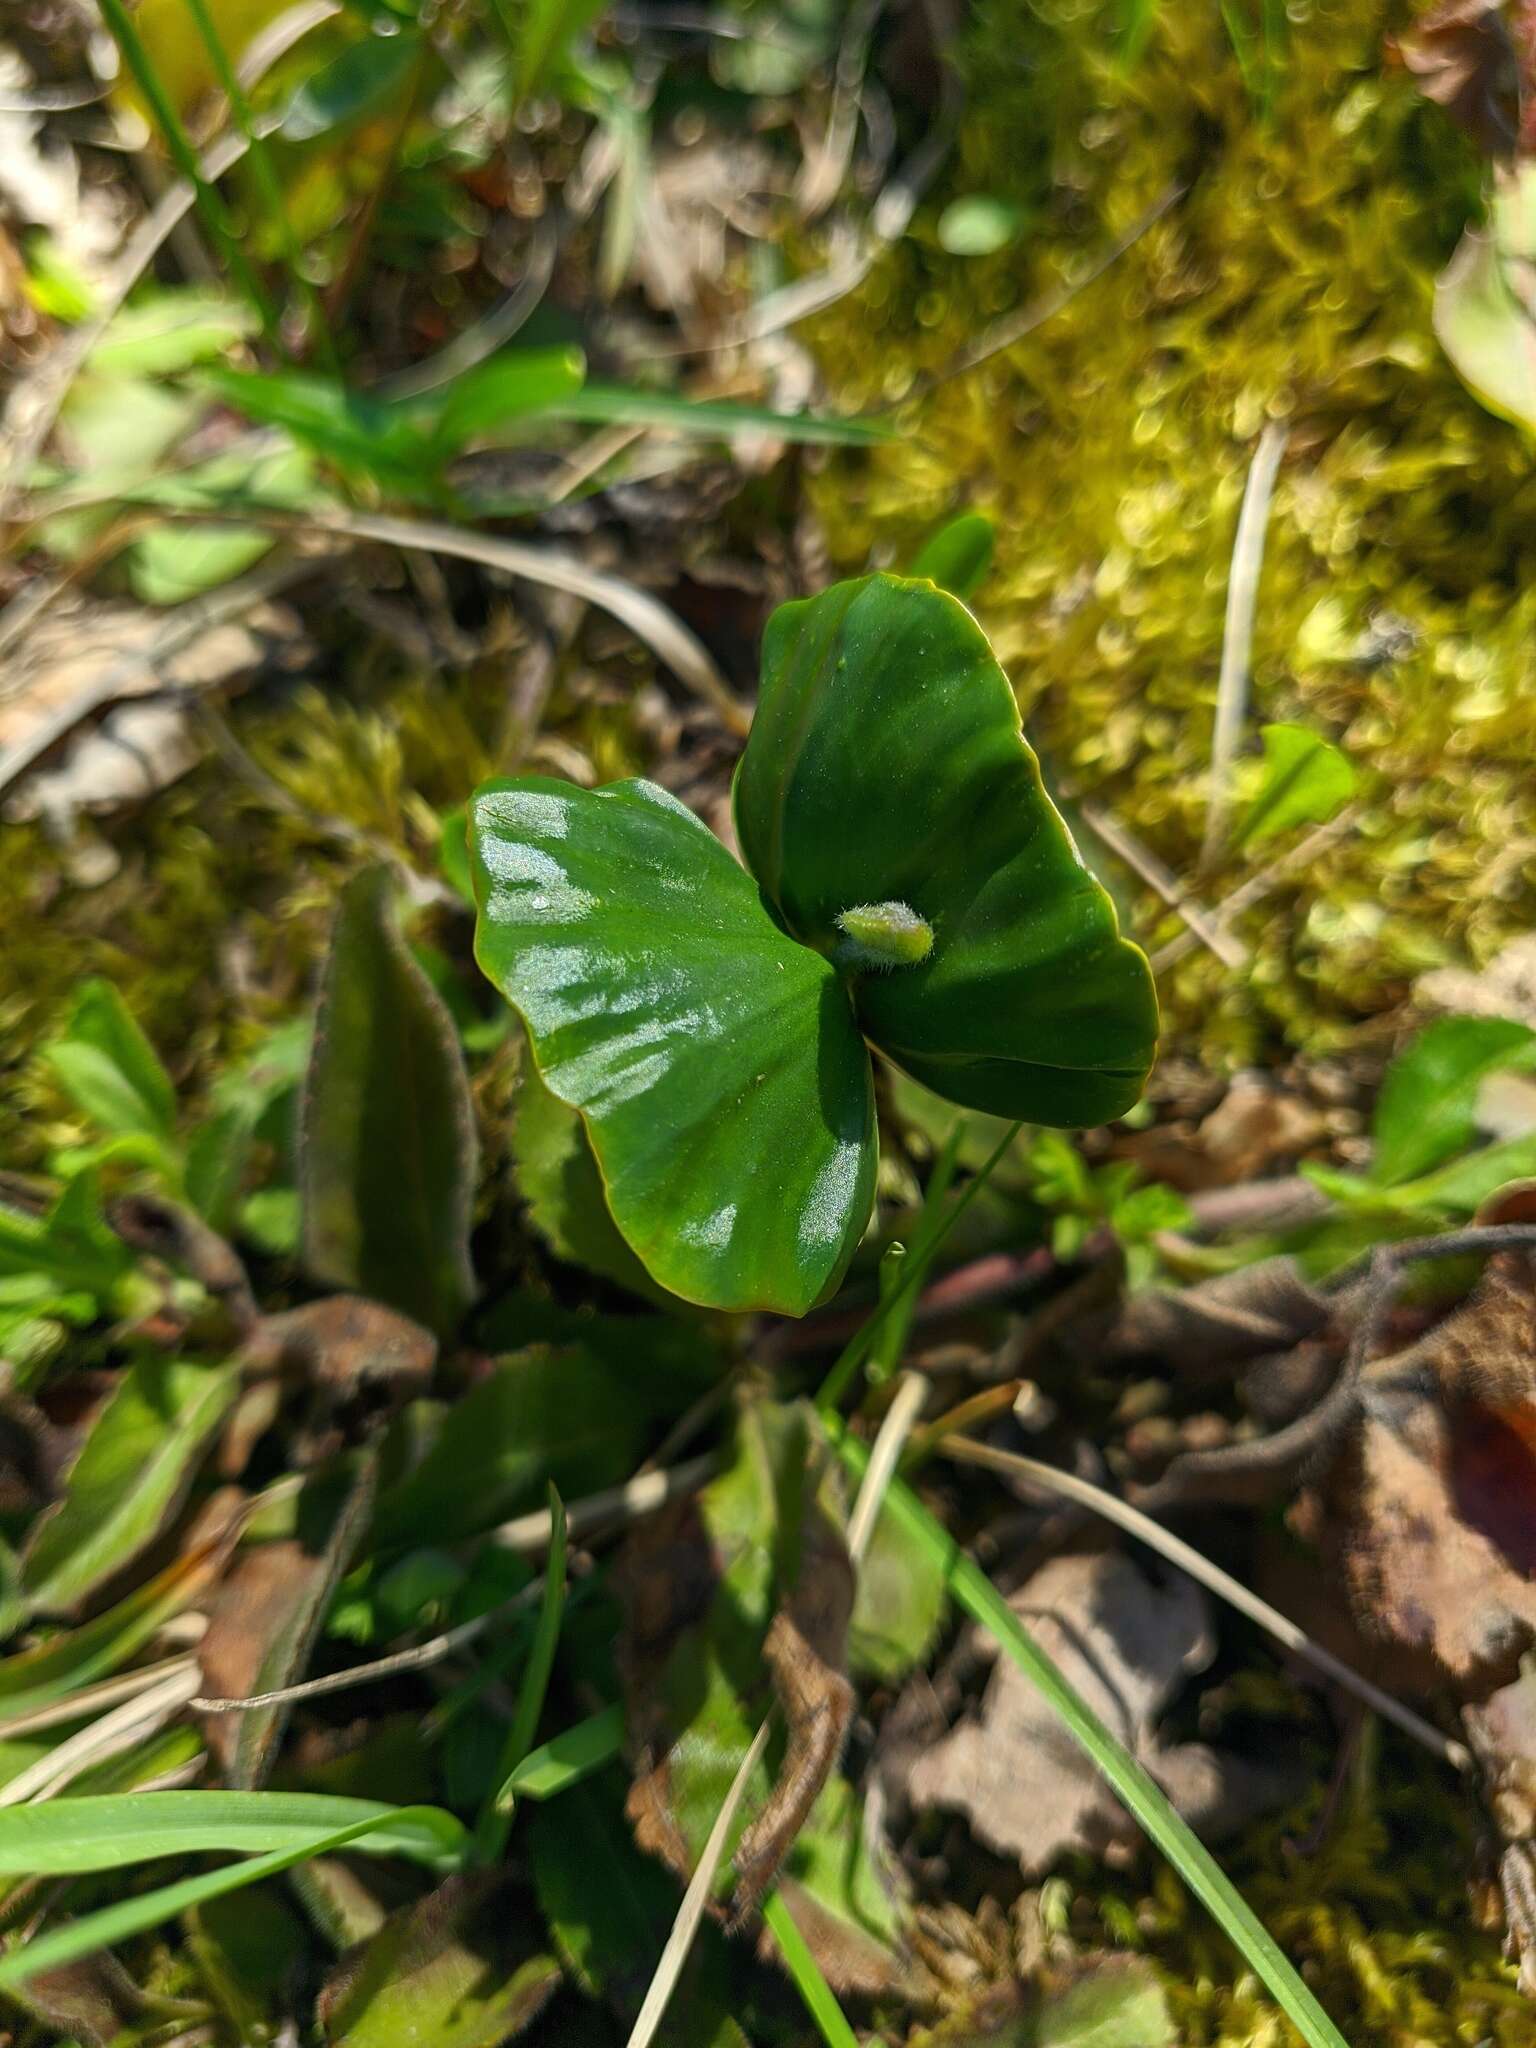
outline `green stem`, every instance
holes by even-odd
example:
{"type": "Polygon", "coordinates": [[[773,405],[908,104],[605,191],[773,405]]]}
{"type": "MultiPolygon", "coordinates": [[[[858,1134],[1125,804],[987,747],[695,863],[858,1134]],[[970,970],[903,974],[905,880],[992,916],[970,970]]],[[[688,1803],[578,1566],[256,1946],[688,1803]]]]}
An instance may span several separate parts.
{"type": "Polygon", "coordinates": [[[480,1816],[476,1832],[477,1847],[483,1863],[498,1863],[505,1849],[516,1799],[515,1774],[530,1752],[552,1672],[565,1602],[567,1519],[557,1490],[550,1484],[551,1537],[542,1603],[519,1693],[514,1719],[492,1782],[494,1789],[480,1816]]]}
{"type": "Polygon", "coordinates": [[[235,222],[217,189],[203,178],[194,148],[168,96],[122,0],[101,0],[102,14],[155,119],[172,160],[191,185],[197,205],[231,269],[275,344],[278,339],[278,325],[273,309],[242,248],[235,222]]]}
{"type": "MultiPolygon", "coordinates": [[[[904,1483],[893,1479],[884,1498],[884,1508],[905,1531],[942,1562],[949,1589],[960,1608],[992,1634],[1005,1653],[1030,1680],[1070,1734],[1197,1898],[1204,1904],[1312,2048],[1348,2048],[1343,2039],[1275,1941],[1142,1766],[1124,1750],[1022,1624],[1006,1600],[904,1483]]],[[[827,1428],[852,1476],[862,1478],[870,1452],[836,1417],[828,1417],[827,1428]]]]}
{"type": "Polygon", "coordinates": [[[773,1889],[762,1902],[762,1916],[776,1942],[805,2005],[828,2048],[859,2048],[859,2041],[779,1891],[773,1889]]]}
{"type": "Polygon", "coordinates": [[[257,130],[249,102],[205,0],[186,0],[236,123],[247,141],[249,163],[263,202],[277,226],[290,275],[308,311],[315,340],[328,367],[337,369],[339,360],[334,339],[318,289],[303,271],[301,250],[266,140],[257,130]]]}
{"type": "MultiPolygon", "coordinates": [[[[948,1213],[934,1220],[910,1255],[901,1280],[884,1298],[848,1344],[831,1369],[817,1397],[817,1405],[826,1415],[836,1411],[855,1375],[869,1355],[875,1339],[890,1318],[915,1309],[915,1297],[940,1246],[980,1192],[1024,1126],[1021,1121],[1013,1123],[948,1213]]],[[[937,1181],[944,1170],[948,1146],[933,1177],[937,1181]]],[[[948,1172],[953,1172],[953,1159],[949,1159],[948,1172]]]]}

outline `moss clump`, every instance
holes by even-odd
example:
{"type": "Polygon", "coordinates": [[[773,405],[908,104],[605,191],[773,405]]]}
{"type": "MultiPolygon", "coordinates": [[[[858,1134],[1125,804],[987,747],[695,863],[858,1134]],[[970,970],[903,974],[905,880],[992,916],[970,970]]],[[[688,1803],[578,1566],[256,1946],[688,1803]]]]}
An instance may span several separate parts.
{"type": "MultiPolygon", "coordinates": [[[[1301,719],[1342,740],[1363,769],[1365,812],[1349,838],[1245,920],[1256,963],[1249,990],[1202,952],[1170,977],[1172,1011],[1236,1054],[1254,1054],[1266,1019],[1317,1045],[1397,1000],[1418,970],[1463,953],[1479,963],[1536,914],[1536,781],[1530,770],[1536,671],[1536,461],[1526,436],[1481,411],[1443,359],[1430,327],[1432,285],[1478,198],[1479,169],[1440,113],[1384,67],[1381,39],[1397,13],[1355,0],[1293,0],[1267,113],[1247,92],[1212,0],[1159,8],[1151,46],[1127,75],[1114,57],[1115,8],[1085,0],[980,0],[960,47],[970,97],[948,191],[993,190],[1023,205],[1031,226],[1017,250],[981,262],[950,259],[920,233],[895,249],[858,297],[816,322],[810,336],[844,402],[897,404],[1006,312],[1073,276],[1176,182],[1188,193],[1095,283],[1013,349],[900,408],[901,439],[868,457],[839,459],[814,486],[841,560],[904,559],[928,526],[969,504],[997,521],[997,564],[976,602],[1016,680],[1034,733],[1063,777],[1100,797],[1174,867],[1188,872],[1200,841],[1227,576],[1238,506],[1258,429],[1272,417],[1291,429],[1271,517],[1253,661],[1252,719],[1301,719]]],[[[1218,901],[1248,869],[1237,859],[1207,885],[1218,901]]]]}

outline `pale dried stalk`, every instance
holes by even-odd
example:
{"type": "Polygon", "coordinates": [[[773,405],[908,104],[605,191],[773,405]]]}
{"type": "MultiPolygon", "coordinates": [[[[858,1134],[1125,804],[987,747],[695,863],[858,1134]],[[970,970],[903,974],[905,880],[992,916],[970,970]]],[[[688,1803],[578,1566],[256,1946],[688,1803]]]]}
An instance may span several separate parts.
{"type": "Polygon", "coordinates": [[[937,1446],[945,1457],[1020,1478],[1085,1507],[1134,1536],[1257,1624],[1281,1644],[1335,1681],[1458,1771],[1469,1772],[1475,1767],[1472,1756],[1463,1745],[1446,1737],[1410,1709],[1334,1656],[1301,1628],[1149,1516],[1102,1489],[1040,1461],[951,1436],[937,1446]]]}
{"type": "Polygon", "coordinates": [[[188,1659],[183,1667],[67,1738],[0,1788],[0,1808],[54,1797],[86,1769],[124,1752],[146,1737],[160,1731],[195,1695],[201,1678],[194,1662],[188,1659]]]}
{"type": "MultiPolygon", "coordinates": [[[[374,1661],[249,1697],[194,1697],[190,1703],[195,1711],[223,1714],[289,1704],[346,1690],[354,1686],[433,1667],[472,1641],[494,1621],[539,1597],[542,1590],[537,1584],[487,1612],[421,1643],[374,1661]]],[[[573,1538],[633,1520],[702,1485],[718,1468],[718,1459],[711,1454],[667,1470],[644,1474],[625,1485],[606,1490],[573,1503],[567,1513],[567,1530],[573,1538]]],[[[546,1509],[518,1518],[491,1532],[490,1540],[505,1548],[535,1553],[548,1547],[552,1534],[552,1514],[546,1509]]]]}
{"type": "MultiPolygon", "coordinates": [[[[755,1734],[715,1820],[689,1884],[628,2041],[627,2048],[649,2048],[662,2021],[703,1918],[748,1781],[765,1751],[773,1719],[771,1711],[755,1734]]],[[[903,1448],[928,1389],[918,1374],[904,1373],[879,1430],[848,1525],[847,1547],[855,1571],[870,1540],[885,1492],[896,1469],[903,1448]]]]}
{"type": "Polygon", "coordinates": [[[1212,749],[1206,830],[1201,859],[1202,867],[1213,863],[1225,837],[1230,807],[1232,770],[1245,721],[1255,612],[1273,489],[1290,430],[1286,426],[1270,421],[1263,429],[1249,472],[1240,511],[1230,570],[1212,749]]]}

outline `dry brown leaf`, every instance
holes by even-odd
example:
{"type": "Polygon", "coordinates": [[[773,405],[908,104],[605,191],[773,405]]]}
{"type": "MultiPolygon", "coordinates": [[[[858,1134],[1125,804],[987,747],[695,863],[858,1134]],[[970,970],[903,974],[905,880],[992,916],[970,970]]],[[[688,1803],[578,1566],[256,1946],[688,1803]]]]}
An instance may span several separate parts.
{"type": "Polygon", "coordinates": [[[1180,1290],[1144,1289],[1130,1296],[1104,1342],[1103,1356],[1113,1363],[1154,1356],[1175,1367],[1182,1379],[1225,1377],[1232,1366],[1267,1353],[1284,1350],[1319,1333],[1331,1319],[1332,1305],[1303,1275],[1292,1258],[1271,1258],[1180,1290]]]}
{"type": "MultiPolygon", "coordinates": [[[[1201,1833],[1216,1837],[1290,1790],[1288,1775],[1196,1745],[1161,1746],[1155,1734],[1159,1715],[1187,1679],[1207,1665],[1215,1649],[1205,1595],[1182,1575],[1156,1583],[1124,1552],[1107,1551],[1053,1558],[1010,1598],[1010,1605],[1052,1661],[1123,1744],[1139,1757],[1201,1833]]],[[[1025,1674],[1009,1658],[997,1659],[978,1710],[912,1762],[906,1791],[915,1806],[962,1812],[979,1840],[998,1854],[1016,1856],[1026,1876],[1043,1871],[1065,1852],[1126,1850],[1138,1840],[1138,1829],[1025,1674]]]]}
{"type": "Polygon", "coordinates": [[[1487,155],[1505,157],[1514,152],[1519,127],[1520,81],[1516,51],[1497,0],[1443,0],[1402,36],[1387,38],[1387,53],[1411,74],[1423,95],[1442,107],[1487,155]]]}
{"type": "Polygon", "coordinates": [[[1536,1299],[1529,1263],[1508,1255],[1492,1263],[1470,1300],[1408,1349],[1367,1369],[1358,1390],[1358,1418],[1340,1444],[1303,1517],[1314,1520],[1324,1549],[1336,1561],[1361,1630],[1393,1652],[1398,1682],[1428,1689],[1449,1678],[1464,1699],[1513,1679],[1522,1653],[1536,1641],[1536,1299]]]}

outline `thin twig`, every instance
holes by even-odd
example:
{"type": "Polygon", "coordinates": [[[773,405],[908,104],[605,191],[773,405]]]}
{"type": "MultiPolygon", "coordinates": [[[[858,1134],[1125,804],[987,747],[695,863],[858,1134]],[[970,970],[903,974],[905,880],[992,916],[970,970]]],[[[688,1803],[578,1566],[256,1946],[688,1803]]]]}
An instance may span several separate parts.
{"type": "Polygon", "coordinates": [[[1189,931],[1232,971],[1239,972],[1247,965],[1248,951],[1242,942],[1223,929],[1221,921],[1195,902],[1173,871],[1105,810],[1090,801],[1078,801],[1078,815],[1099,840],[1181,918],[1189,931]]]}
{"type": "Polygon", "coordinates": [[[1039,1461],[951,1435],[938,1446],[942,1456],[1023,1479],[1086,1508],[1134,1536],[1260,1626],[1283,1645],[1340,1684],[1458,1771],[1472,1771],[1475,1762],[1465,1746],[1444,1736],[1422,1718],[1333,1655],[1297,1625],[1157,1522],[1103,1489],[1039,1461]]]}
{"type": "Polygon", "coordinates": [[[0,1808],[53,1797],[86,1769],[120,1754],[167,1724],[195,1695],[200,1676],[194,1660],[187,1659],[151,1687],[125,1701],[53,1747],[0,1788],[0,1808]]]}
{"type": "Polygon", "coordinates": [[[195,1712],[214,1714],[240,1713],[262,1708],[287,1705],[434,1666],[479,1636],[489,1625],[537,1598],[543,1588],[537,1582],[507,1601],[423,1643],[362,1665],[251,1696],[241,1697],[194,1697],[189,1704],[195,1712]]]}
{"type": "Polygon", "coordinates": [[[1272,421],[1264,426],[1249,471],[1240,510],[1230,570],[1212,747],[1206,829],[1201,859],[1202,868],[1211,866],[1224,842],[1230,808],[1232,772],[1246,715],[1255,612],[1273,489],[1289,434],[1289,427],[1272,421]]]}
{"type": "Polygon", "coordinates": [[[883,1498],[928,1391],[928,1384],[921,1375],[911,1371],[903,1373],[880,1425],[848,1527],[847,1541],[849,1556],[856,1570],[861,1563],[873,1533],[883,1498]]]}
{"type": "MultiPolygon", "coordinates": [[[[435,1666],[472,1641],[494,1621],[537,1598],[543,1589],[537,1583],[490,1610],[423,1643],[346,1670],[246,1698],[195,1698],[190,1704],[198,1712],[229,1713],[287,1704],[435,1666]]],[[[713,1453],[667,1471],[646,1474],[622,1486],[591,1495],[573,1504],[567,1515],[568,1531],[572,1538],[619,1521],[636,1519],[704,1483],[718,1468],[719,1460],[713,1453]]],[[[520,1517],[490,1532],[488,1540],[511,1550],[536,1552],[549,1546],[553,1532],[553,1516],[548,1509],[520,1517]]]]}
{"type": "Polygon", "coordinates": [[[771,1713],[761,1724],[745,1754],[716,1817],[682,1901],[628,2041],[627,2048],[649,2048],[670,2002],[708,1903],[710,1892],[751,1776],[764,1755],[772,1723],[771,1713]]]}
{"type": "Polygon", "coordinates": [[[339,509],[309,514],[242,504],[227,508],[219,506],[166,508],[162,516],[204,524],[219,523],[260,527],[279,532],[311,532],[364,540],[477,562],[510,575],[580,597],[628,626],[679,678],[714,708],[724,726],[743,738],[752,726],[752,711],[734,695],[705,646],[672,611],[651,594],[615,576],[595,570],[558,550],[519,542],[444,523],[339,509]]]}
{"type": "MultiPolygon", "coordinates": [[[[1305,836],[1301,841],[1232,890],[1224,900],[1216,917],[1219,928],[1229,928],[1234,919],[1270,893],[1286,875],[1309,866],[1314,860],[1353,830],[1361,814],[1361,806],[1353,803],[1333,819],[1305,836]]],[[[1161,973],[1186,956],[1199,941],[1187,929],[1153,955],[1150,963],[1155,974],[1161,973]]]]}
{"type": "MultiPolygon", "coordinates": [[[[643,1473],[623,1485],[596,1493],[572,1504],[567,1512],[568,1533],[573,1540],[586,1537],[594,1531],[641,1518],[676,1498],[697,1490],[719,1470],[720,1458],[713,1452],[666,1470],[643,1473]]],[[[490,1531],[490,1540],[503,1548],[536,1553],[548,1547],[554,1524],[547,1508],[511,1520],[490,1531]]]]}

